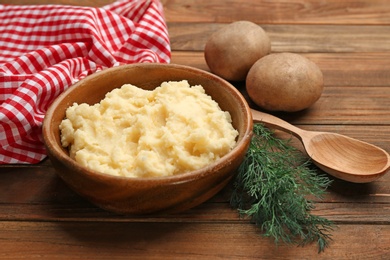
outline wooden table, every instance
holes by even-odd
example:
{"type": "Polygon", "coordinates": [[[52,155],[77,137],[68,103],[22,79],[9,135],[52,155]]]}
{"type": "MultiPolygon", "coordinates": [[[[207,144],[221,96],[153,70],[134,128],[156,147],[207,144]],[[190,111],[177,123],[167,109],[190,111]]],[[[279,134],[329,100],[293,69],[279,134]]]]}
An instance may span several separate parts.
{"type": "MultiPolygon", "coordinates": [[[[310,245],[302,248],[283,244],[275,246],[273,240],[261,236],[261,232],[246,220],[240,219],[236,211],[229,206],[230,187],[226,188],[211,200],[191,210],[176,215],[142,217],[120,216],[106,212],[92,205],[71,191],[56,175],[50,161],[46,160],[37,165],[0,165],[0,258],[9,259],[33,258],[98,259],[130,258],[139,259],[251,259],[390,259],[390,173],[377,181],[367,184],[353,184],[335,179],[324,200],[317,203],[314,213],[335,221],[338,227],[333,233],[333,240],[324,253],[318,254],[316,244],[310,245]]],[[[390,152],[390,3],[385,0],[330,0],[320,1],[308,0],[276,1],[257,0],[214,0],[163,0],[172,45],[172,63],[184,64],[208,70],[203,57],[203,50],[206,39],[214,31],[235,20],[250,20],[262,26],[272,39],[272,52],[291,52],[300,53],[317,63],[323,72],[325,81],[325,89],[319,101],[307,111],[281,116],[304,129],[333,131],[373,143],[390,152]]],[[[7,0],[0,3],[27,4],[57,3],[79,5],[101,6],[114,0],[7,0]]]]}

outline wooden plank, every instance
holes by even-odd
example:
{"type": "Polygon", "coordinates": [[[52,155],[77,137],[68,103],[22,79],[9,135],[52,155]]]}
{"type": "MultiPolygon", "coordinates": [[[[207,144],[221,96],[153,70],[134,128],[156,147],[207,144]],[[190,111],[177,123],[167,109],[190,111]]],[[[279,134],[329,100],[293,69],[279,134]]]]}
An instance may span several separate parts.
{"type": "Polygon", "coordinates": [[[345,52],[387,52],[390,50],[389,41],[390,26],[384,26],[380,25],[376,26],[358,25],[313,25],[267,25],[263,26],[271,40],[273,50],[277,52],[283,52],[287,51],[294,52],[345,52]]]}
{"type": "MultiPolygon", "coordinates": [[[[122,222],[126,221],[147,222],[241,222],[236,211],[229,206],[232,188],[231,184],[214,197],[201,205],[185,212],[171,215],[156,215],[136,217],[113,214],[100,209],[88,202],[69,189],[56,175],[52,167],[42,166],[42,169],[17,167],[0,168],[0,206],[0,220],[7,221],[17,220],[22,221],[77,221],[122,222]]],[[[369,223],[390,224],[390,173],[373,183],[365,184],[356,184],[334,179],[332,184],[323,200],[317,201],[316,208],[313,213],[324,216],[339,223],[369,223]]]]}
{"type": "MultiPolygon", "coordinates": [[[[322,94],[319,100],[309,108],[303,111],[292,113],[272,113],[292,123],[300,125],[302,124],[325,125],[334,124],[347,125],[365,125],[390,126],[389,102],[390,92],[390,87],[350,87],[336,86],[338,87],[325,86],[322,94]]],[[[381,128],[385,138],[389,139],[390,132],[386,131],[387,128],[381,128]]],[[[253,108],[260,109],[251,102],[249,103],[253,108]]],[[[249,101],[249,96],[245,98],[249,101]]]]}
{"type": "Polygon", "coordinates": [[[253,225],[246,223],[132,223],[109,223],[89,222],[10,222],[0,222],[0,243],[1,253],[0,258],[6,259],[10,258],[19,259],[23,258],[58,259],[105,259],[110,258],[159,259],[251,259],[275,259],[315,259],[320,258],[337,259],[386,259],[390,253],[390,225],[343,225],[333,232],[333,240],[325,252],[318,254],[316,244],[299,247],[283,244],[276,245],[272,239],[261,236],[253,225]]]}
{"type": "Polygon", "coordinates": [[[303,124],[308,123],[321,125],[330,124],[353,125],[390,125],[389,101],[390,93],[390,87],[372,87],[368,88],[362,87],[332,87],[326,86],[320,98],[313,106],[306,110],[299,113],[291,114],[285,114],[287,117],[292,115],[295,119],[292,123],[303,124]]]}
{"type": "MultiPolygon", "coordinates": [[[[216,222],[237,223],[250,223],[249,219],[241,218],[236,210],[231,208],[228,202],[220,203],[207,202],[199,206],[184,212],[168,215],[159,215],[157,214],[145,216],[123,216],[108,212],[96,207],[88,203],[84,203],[82,198],[79,203],[67,204],[56,203],[50,204],[3,204],[0,210],[0,221],[24,221],[71,222],[75,221],[84,222],[123,222],[174,223],[212,223],[216,222]]],[[[333,202],[319,202],[315,204],[315,208],[311,213],[324,217],[336,223],[336,225],[351,224],[371,224],[390,225],[390,209],[389,194],[382,195],[387,202],[379,202],[375,201],[360,203],[355,200],[350,199],[350,202],[340,202],[337,198],[333,198],[333,202]]]]}
{"type": "MultiPolygon", "coordinates": [[[[308,58],[317,64],[324,74],[324,84],[327,86],[339,87],[338,86],[368,87],[375,86],[388,88],[390,85],[390,52],[384,52],[382,53],[306,53],[302,55],[308,58]]],[[[193,52],[174,51],[172,54],[172,58],[171,63],[187,65],[195,67],[209,71],[208,67],[205,61],[203,51],[193,52]]],[[[354,92],[350,94],[353,96],[354,92]]]]}
{"type": "MultiPolygon", "coordinates": [[[[390,26],[348,25],[315,25],[311,24],[293,25],[284,24],[280,25],[272,24],[259,24],[266,32],[270,39],[273,52],[297,52],[301,53],[314,52],[337,52],[341,53],[346,52],[390,52],[390,26]]],[[[212,33],[228,25],[225,24],[205,23],[195,23],[169,22],[168,25],[169,34],[171,41],[172,50],[177,51],[203,51],[206,42],[212,33]]]]}
{"type": "MultiPolygon", "coordinates": [[[[263,0],[254,1],[248,0],[222,2],[202,0],[162,0],[164,11],[167,21],[174,22],[229,23],[236,20],[249,20],[261,24],[362,24],[377,25],[390,24],[390,7],[386,0],[344,0],[346,1],[332,0],[319,1],[313,0],[296,0],[292,1],[280,0],[271,1],[263,0]]],[[[116,0],[84,0],[80,1],[74,0],[0,0],[0,4],[59,4],[87,6],[94,6],[99,7],[113,2],[116,0]]]]}
{"type": "MultiPolygon", "coordinates": [[[[70,190],[61,179],[57,177],[56,172],[48,161],[45,165],[25,168],[14,165],[6,167],[1,165],[0,170],[0,204],[26,204],[30,203],[35,204],[84,204],[83,200],[75,193],[70,190]]],[[[375,182],[365,184],[359,184],[349,183],[335,179],[329,191],[334,194],[331,199],[326,201],[336,200],[339,202],[349,202],[354,201],[363,203],[367,202],[374,203],[390,202],[390,173],[375,182]]],[[[212,202],[225,202],[229,200],[230,196],[230,191],[227,186],[212,202]]],[[[367,139],[363,141],[381,144],[381,136],[375,136],[375,133],[366,132],[367,139]]],[[[386,139],[383,143],[389,145],[390,140],[386,139]]],[[[350,126],[351,130],[356,126],[350,126]]],[[[327,127],[322,130],[330,129],[327,127]]],[[[345,133],[341,130],[340,133],[345,133]]],[[[351,134],[350,136],[355,137],[351,134]]]]}
{"type": "Polygon", "coordinates": [[[385,52],[383,53],[345,53],[341,54],[333,53],[328,54],[316,53],[304,55],[308,58],[315,62],[320,67],[324,74],[324,81],[325,85],[338,86],[379,86],[390,87],[390,52],[385,52]]]}
{"type": "Polygon", "coordinates": [[[184,51],[172,51],[171,58],[171,63],[175,64],[179,64],[193,67],[201,69],[208,71],[210,71],[205,61],[204,55],[203,51],[192,52],[184,51]]]}
{"type": "Polygon", "coordinates": [[[390,24],[390,7],[386,0],[344,0],[346,1],[332,0],[319,1],[313,0],[295,0],[291,1],[281,0],[270,1],[264,0],[253,1],[253,0],[232,1],[226,2],[202,0],[197,1],[191,0],[163,0],[166,17],[169,22],[195,22],[228,23],[237,20],[250,20],[260,24],[369,24],[373,25],[378,24],[390,24]]]}

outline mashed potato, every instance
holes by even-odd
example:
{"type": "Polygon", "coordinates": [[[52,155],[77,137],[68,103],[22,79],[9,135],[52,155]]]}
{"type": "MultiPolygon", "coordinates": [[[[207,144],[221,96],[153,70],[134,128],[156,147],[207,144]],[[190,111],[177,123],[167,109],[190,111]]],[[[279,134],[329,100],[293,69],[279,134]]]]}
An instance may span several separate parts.
{"type": "Polygon", "coordinates": [[[220,158],[227,153],[234,147],[238,133],[232,126],[230,114],[221,110],[217,103],[209,96],[205,92],[202,86],[190,86],[186,80],[178,82],[165,82],[151,92],[129,84],[124,85],[120,88],[112,91],[99,103],[91,106],[87,104],[74,104],[67,109],[65,118],[60,125],[62,146],[69,148],[70,156],[82,165],[103,173],[122,176],[135,177],[169,176],[201,168],[220,158]]]}

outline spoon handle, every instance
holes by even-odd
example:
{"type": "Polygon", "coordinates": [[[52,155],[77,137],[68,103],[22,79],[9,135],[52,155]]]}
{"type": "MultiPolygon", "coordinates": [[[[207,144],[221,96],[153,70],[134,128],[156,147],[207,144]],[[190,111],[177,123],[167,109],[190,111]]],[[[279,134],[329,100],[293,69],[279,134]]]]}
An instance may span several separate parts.
{"type": "Polygon", "coordinates": [[[297,127],[296,127],[289,123],[279,118],[269,114],[265,113],[252,109],[251,109],[253,120],[256,122],[262,123],[269,127],[284,131],[289,133],[292,134],[300,139],[302,139],[302,135],[304,135],[305,131],[297,127]]]}

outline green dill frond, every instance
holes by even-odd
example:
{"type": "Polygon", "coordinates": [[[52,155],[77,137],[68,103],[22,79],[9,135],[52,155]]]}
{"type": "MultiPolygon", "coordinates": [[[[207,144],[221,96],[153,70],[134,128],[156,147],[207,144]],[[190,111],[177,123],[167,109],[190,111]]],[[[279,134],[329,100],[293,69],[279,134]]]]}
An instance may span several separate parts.
{"type": "Polygon", "coordinates": [[[273,132],[268,129],[261,124],[254,124],[254,134],[245,158],[238,170],[238,174],[234,183],[231,199],[231,205],[239,210],[240,215],[249,217],[263,232],[264,236],[273,237],[276,243],[280,241],[302,245],[317,241],[320,253],[328,246],[331,237],[330,233],[333,229],[334,224],[330,221],[319,216],[312,215],[311,210],[315,208],[314,202],[308,198],[322,199],[331,181],[326,175],[320,175],[308,160],[303,156],[301,152],[291,145],[288,140],[284,140],[274,137],[273,132]]]}

